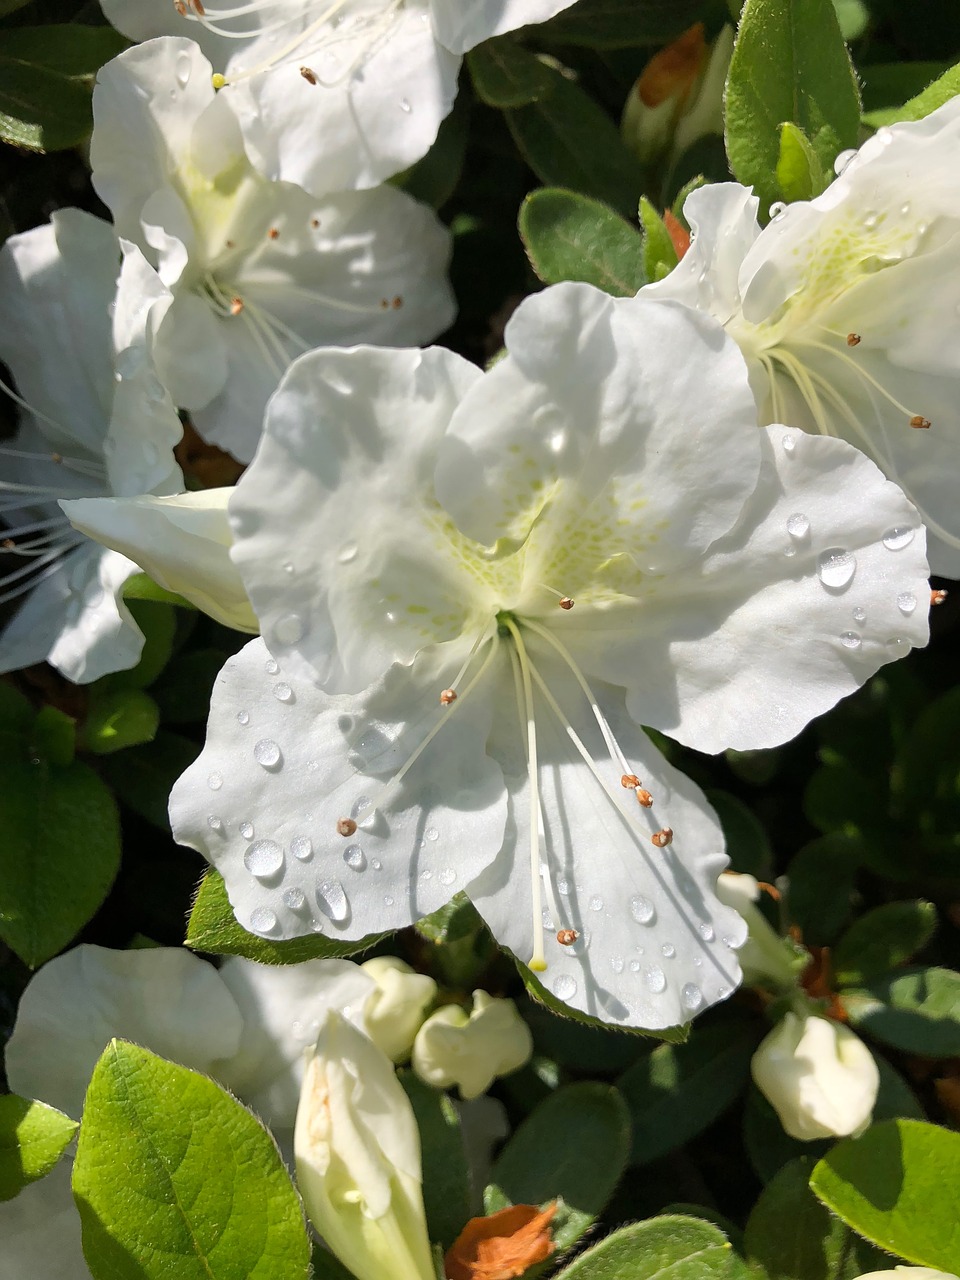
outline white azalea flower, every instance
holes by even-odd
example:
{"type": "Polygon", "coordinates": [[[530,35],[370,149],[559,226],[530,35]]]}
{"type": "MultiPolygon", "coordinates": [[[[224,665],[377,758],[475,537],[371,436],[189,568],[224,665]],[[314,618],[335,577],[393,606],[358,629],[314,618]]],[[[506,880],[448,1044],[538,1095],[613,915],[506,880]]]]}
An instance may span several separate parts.
{"type": "Polygon", "coordinates": [[[747,357],[762,422],[789,422],[812,432],[845,438],[865,452],[917,505],[928,528],[931,569],[951,577],[960,577],[960,507],[955,464],[959,438],[956,406],[960,389],[957,354],[960,330],[954,281],[960,259],[960,99],[956,97],[924,119],[882,129],[842,163],[840,175],[819,198],[786,206],[762,232],[756,220],[758,200],[735,183],[704,187],[690,195],[685,210],[696,235],[689,251],[668,278],[643,290],[649,296],[675,299],[707,311],[721,321],[747,357]]]}
{"type": "Polygon", "coordinates": [[[926,607],[903,614],[896,598],[927,591],[922,528],[904,496],[849,445],[780,428],[759,432],[742,358],[712,320],[686,308],[608,296],[571,283],[525,300],[506,329],[509,354],[485,375],[448,351],[316,351],[295,363],[270,403],[262,445],[231,499],[235,556],[264,635],[227,662],[214,691],[205,751],[174,788],[170,810],[176,835],[220,868],[240,923],[264,936],[289,937],[316,931],[352,938],[405,926],[465,888],[502,944],[540,971],[557,998],[608,1021],[660,1029],[684,1021],[734,988],[743,924],[713,893],[724,862],[719,824],[696,787],[664,761],[638,725],[648,723],[706,751],[784,742],[890,658],[927,639],[926,607]]]}
{"type": "MultiPolygon", "coordinates": [[[[217,69],[217,85],[224,85],[241,119],[249,154],[268,177],[296,183],[317,195],[376,186],[423,156],[435,139],[440,123],[453,106],[462,54],[487,38],[546,20],[568,7],[574,0],[358,0],[223,0],[214,6],[188,0],[100,0],[108,20],[135,41],[163,35],[194,37],[217,69]]],[[[160,92],[177,91],[179,64],[165,67],[160,92]]]]}
{"type": "Polygon", "coordinates": [[[0,484],[0,512],[7,527],[0,604],[22,596],[23,603],[0,636],[0,670],[6,671],[47,660],[73,681],[86,682],[137,664],[143,639],[122,599],[122,587],[138,567],[124,556],[105,550],[72,529],[54,500],[112,494],[167,493],[182,487],[182,477],[171,452],[181,434],[180,421],[149,357],[154,333],[169,303],[164,290],[151,288],[152,272],[135,247],[127,245],[121,268],[121,244],[109,225],[78,210],[62,210],[47,225],[10,238],[0,252],[0,357],[13,372],[24,414],[18,437],[0,450],[5,478],[0,484]]]}
{"type": "Polygon", "coordinates": [[[432,211],[393,187],[316,199],[291,183],[266,180],[251,167],[230,102],[211,87],[210,65],[192,40],[166,38],[129,50],[102,68],[94,94],[95,127],[90,149],[94,186],[115,217],[119,232],[139,245],[173,295],[174,302],[157,336],[155,359],[177,405],[189,410],[200,434],[248,462],[257,446],[265,403],[292,357],[320,344],[413,344],[430,340],[449,325],[455,310],[446,274],[451,239],[432,211]]]}

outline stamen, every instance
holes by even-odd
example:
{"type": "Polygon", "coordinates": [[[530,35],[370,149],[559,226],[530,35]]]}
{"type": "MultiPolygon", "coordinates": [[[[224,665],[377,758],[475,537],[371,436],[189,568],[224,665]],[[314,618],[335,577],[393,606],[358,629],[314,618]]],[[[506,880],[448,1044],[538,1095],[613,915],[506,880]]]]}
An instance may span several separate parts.
{"type": "Polygon", "coordinates": [[[558,603],[560,608],[568,611],[574,607],[575,601],[568,596],[563,596],[558,603]]]}
{"type": "Polygon", "coordinates": [[[652,834],[651,840],[654,845],[659,848],[663,848],[672,843],[674,835],[673,831],[670,827],[666,827],[652,834]]]}
{"type": "Polygon", "coordinates": [[[846,335],[846,342],[849,347],[854,347],[860,344],[861,340],[861,335],[851,332],[846,335]]]}
{"type": "Polygon", "coordinates": [[[341,818],[337,821],[336,828],[339,835],[346,838],[355,834],[357,830],[357,822],[351,818],[341,818]]]}
{"type": "Polygon", "coordinates": [[[579,937],[579,932],[574,929],[562,929],[557,932],[556,937],[557,942],[563,946],[570,946],[574,944],[579,937]]]}
{"type": "Polygon", "coordinates": [[[268,237],[272,240],[278,239],[280,232],[278,228],[274,226],[269,229],[268,233],[268,237]]]}
{"type": "Polygon", "coordinates": [[[920,415],[915,415],[910,418],[909,425],[911,428],[920,429],[928,429],[932,426],[931,421],[920,415]]]}
{"type": "Polygon", "coordinates": [[[876,390],[887,402],[906,416],[909,421],[918,416],[899,401],[871,375],[860,365],[847,355],[828,344],[812,339],[800,339],[796,342],[796,346],[807,346],[831,355],[842,363],[848,366],[865,382],[876,390]]]}
{"type": "Polygon", "coordinates": [[[948,592],[944,589],[931,589],[931,607],[935,607],[943,604],[947,598],[948,592]]]}
{"type": "Polygon", "coordinates": [[[641,784],[639,777],[634,774],[623,774],[620,780],[621,786],[627,789],[636,788],[640,786],[641,784]]]}
{"type": "Polygon", "coordinates": [[[310,68],[306,66],[300,66],[300,75],[311,85],[317,85],[318,82],[318,78],[315,72],[310,68]]]}
{"type": "Polygon", "coordinates": [[[237,316],[244,310],[244,300],[239,296],[234,296],[231,300],[229,309],[231,316],[237,316]]]}
{"type": "Polygon", "coordinates": [[[543,972],[548,968],[543,945],[542,883],[540,863],[542,817],[539,796],[537,742],[530,668],[523,639],[513,620],[505,616],[504,621],[513,638],[515,647],[510,650],[517,692],[517,701],[521,724],[525,723],[525,740],[529,793],[529,848],[533,929],[533,953],[527,965],[533,972],[543,972]]]}
{"type": "Polygon", "coordinates": [[[456,700],[458,695],[453,688],[448,688],[441,691],[439,700],[442,706],[448,706],[456,700]]]}

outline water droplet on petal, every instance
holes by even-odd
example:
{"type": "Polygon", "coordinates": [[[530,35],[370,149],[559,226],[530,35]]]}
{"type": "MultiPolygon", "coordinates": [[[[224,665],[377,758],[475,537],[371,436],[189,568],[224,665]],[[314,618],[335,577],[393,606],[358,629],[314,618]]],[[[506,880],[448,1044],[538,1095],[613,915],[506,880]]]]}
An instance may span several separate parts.
{"type": "Polygon", "coordinates": [[[666,987],[666,978],[661,968],[655,965],[648,969],[645,975],[645,980],[648,987],[653,994],[658,994],[664,991],[666,987]]]}
{"type": "Polygon", "coordinates": [[[642,966],[640,961],[636,959],[631,959],[629,966],[631,972],[637,973],[641,970],[642,966]]]}
{"type": "Polygon", "coordinates": [[[142,347],[135,347],[131,346],[120,352],[116,358],[115,365],[115,381],[120,382],[127,378],[132,377],[142,368],[145,358],[145,353],[142,347]]]}
{"type": "Polygon", "coordinates": [[[309,837],[301,835],[293,838],[290,843],[290,851],[294,857],[301,861],[308,861],[312,855],[313,851],[312,843],[309,837]]]}
{"type": "Polygon", "coordinates": [[[293,692],[289,684],[283,682],[279,682],[274,686],[273,691],[274,696],[280,701],[286,703],[292,701],[293,697],[293,692]]]}
{"type": "Polygon", "coordinates": [[[371,865],[375,871],[379,871],[381,869],[382,863],[377,859],[372,859],[371,865]]]}
{"type": "Polygon", "coordinates": [[[241,710],[237,715],[237,723],[244,727],[249,726],[250,718],[249,711],[241,710]]]}
{"type": "Polygon", "coordinates": [[[285,905],[293,910],[299,910],[305,905],[305,896],[303,892],[299,887],[291,886],[283,891],[282,895],[282,899],[285,905]]]}
{"type": "Polygon", "coordinates": [[[623,972],[624,966],[624,959],[620,956],[612,956],[610,959],[611,968],[614,973],[619,974],[623,972]]]}
{"type": "Polygon", "coordinates": [[[348,901],[342,885],[339,881],[322,880],[318,882],[316,892],[318,907],[331,919],[338,922],[346,919],[348,912],[348,901]]]}
{"type": "Polygon", "coordinates": [[[786,524],[787,531],[790,536],[799,540],[806,538],[810,530],[810,522],[807,516],[802,513],[795,513],[788,517],[786,524]]]}
{"type": "Polygon", "coordinates": [[[857,567],[855,555],[842,548],[832,547],[821,553],[818,558],[818,575],[822,584],[831,589],[840,589],[846,587],[853,578],[857,567]]]}
{"type": "Polygon", "coordinates": [[[673,958],[676,954],[676,949],[671,943],[665,943],[660,946],[661,954],[666,958],[673,958]]]}
{"type": "Polygon", "coordinates": [[[890,639],[886,643],[887,650],[893,658],[903,657],[909,652],[912,647],[910,641],[903,637],[895,637],[890,639]]]}
{"type": "Polygon", "coordinates": [[[285,645],[292,645],[297,643],[303,636],[305,628],[303,620],[297,613],[289,613],[277,619],[272,628],[272,633],[278,643],[285,645]]]}
{"type": "Polygon", "coordinates": [[[770,206],[770,222],[780,219],[787,207],[786,203],[781,201],[775,201],[770,206]]]}
{"type": "Polygon", "coordinates": [[[370,797],[366,795],[360,795],[351,807],[350,815],[354,820],[358,820],[365,810],[369,809],[370,801],[370,797]]]}
{"type": "Polygon", "coordinates": [[[254,835],[254,825],[248,821],[242,821],[239,825],[239,832],[242,837],[248,841],[253,839],[254,835]]]}
{"type": "Polygon", "coordinates": [[[249,872],[257,877],[270,877],[282,868],[284,859],[282,847],[275,841],[268,839],[263,839],[255,842],[244,853],[244,864],[249,872]]]}
{"type": "Polygon", "coordinates": [[[340,564],[347,564],[352,562],[356,557],[358,553],[358,545],[352,541],[343,545],[338,553],[337,558],[340,564]]]}
{"type": "Polygon", "coordinates": [[[344,850],[343,857],[346,864],[352,869],[356,871],[362,871],[366,866],[366,857],[361,846],[357,844],[352,844],[344,850]]]}
{"type": "Polygon", "coordinates": [[[412,107],[408,99],[402,96],[399,100],[400,109],[406,114],[410,114],[412,111],[412,107]]]}
{"type": "Polygon", "coordinates": [[[916,596],[912,593],[908,592],[902,592],[897,597],[896,603],[900,612],[906,616],[910,615],[915,611],[917,604],[916,596]]]}
{"type": "Polygon", "coordinates": [[[270,739],[261,739],[255,745],[253,751],[254,758],[263,768],[271,768],[279,762],[281,757],[281,752],[277,743],[270,739]]]}
{"type": "Polygon", "coordinates": [[[801,433],[797,430],[791,430],[784,433],[781,438],[782,447],[787,454],[794,454],[801,433]]]}
{"type": "Polygon", "coordinates": [[[694,983],[688,983],[683,985],[681,992],[681,1001],[685,1008],[692,1010],[697,1009],[702,1002],[703,998],[701,991],[694,983]]]}
{"type": "Polygon", "coordinates": [[[439,831],[435,828],[428,828],[424,833],[425,839],[429,841],[436,841],[439,837],[439,831]]]}
{"type": "Polygon", "coordinates": [[[556,887],[559,894],[566,896],[570,895],[571,888],[569,882],[565,879],[559,879],[557,883],[556,887]]]}
{"type": "Polygon", "coordinates": [[[715,937],[713,926],[706,922],[698,924],[698,931],[703,940],[710,943],[715,937]]]}
{"type": "Polygon", "coordinates": [[[577,986],[575,979],[571,976],[566,974],[561,974],[556,977],[552,984],[553,993],[560,999],[566,1001],[570,1000],[576,994],[577,986]]]}
{"type": "Polygon", "coordinates": [[[265,663],[265,671],[270,675],[276,675],[279,671],[279,664],[275,659],[269,658],[265,663]]]}
{"type": "Polygon", "coordinates": [[[177,83],[181,88],[185,88],[189,82],[192,64],[189,54],[185,52],[181,52],[177,57],[176,62],[176,79],[177,83]]]}
{"type": "Polygon", "coordinates": [[[217,791],[223,786],[223,776],[218,772],[213,772],[208,776],[207,783],[210,790],[217,791]]]}
{"type": "Polygon", "coordinates": [[[865,621],[867,616],[865,608],[857,607],[852,610],[852,615],[855,621],[861,623],[865,621]]]}
{"type": "Polygon", "coordinates": [[[603,901],[601,897],[594,895],[589,900],[589,909],[593,911],[599,911],[603,909],[603,901]]]}
{"type": "Polygon", "coordinates": [[[840,152],[836,157],[834,163],[834,169],[837,176],[841,175],[857,153],[856,149],[847,149],[840,152]]]}
{"type": "Polygon", "coordinates": [[[839,637],[842,645],[849,650],[856,650],[861,648],[862,642],[861,637],[856,633],[849,631],[844,631],[839,637]]]}
{"type": "Polygon", "coordinates": [[[907,526],[893,526],[886,531],[882,538],[883,545],[889,550],[896,551],[903,549],[911,543],[915,535],[915,530],[907,526]]]}
{"type": "Polygon", "coordinates": [[[252,931],[261,935],[271,933],[276,928],[277,922],[274,912],[267,907],[256,907],[250,915],[250,926],[252,931]]]}
{"type": "Polygon", "coordinates": [[[634,920],[642,924],[648,924],[652,922],[655,916],[655,909],[652,903],[648,900],[640,896],[635,896],[630,901],[629,905],[631,914],[634,920]]]}
{"type": "Polygon", "coordinates": [[[456,872],[451,868],[444,868],[439,874],[439,879],[440,883],[446,886],[453,884],[456,878],[456,872]]]}
{"type": "Polygon", "coordinates": [[[210,815],[207,819],[207,824],[210,829],[214,831],[220,831],[223,825],[222,821],[218,816],[210,815]]]}
{"type": "Polygon", "coordinates": [[[387,895],[385,895],[383,900],[385,905],[389,907],[394,905],[394,897],[387,895]]]}

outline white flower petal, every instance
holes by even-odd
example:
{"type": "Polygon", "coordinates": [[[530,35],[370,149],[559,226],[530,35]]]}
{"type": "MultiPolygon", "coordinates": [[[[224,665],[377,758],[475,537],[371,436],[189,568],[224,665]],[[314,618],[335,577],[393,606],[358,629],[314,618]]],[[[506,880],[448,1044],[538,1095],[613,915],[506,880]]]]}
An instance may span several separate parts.
{"type": "MultiPolygon", "coordinates": [[[[114,671],[130,669],[138,664],[144,639],[122,597],[122,586],[138,567],[124,556],[84,542],[71,557],[68,575],[70,592],[57,634],[46,655],[46,660],[74,683],[90,683],[114,671]]],[[[45,581],[37,590],[43,590],[48,586],[45,581]]]]}
{"type": "Polygon", "coordinates": [[[210,307],[195,293],[179,292],[156,333],[154,356],[161,381],[169,388],[173,402],[192,412],[199,412],[221,393],[228,377],[229,369],[228,352],[220,326],[210,307]]]}
{"type": "Polygon", "coordinates": [[[542,23],[571,6],[574,0],[472,0],[468,5],[459,0],[430,0],[433,28],[440,44],[455,53],[464,53],[489,38],[515,30],[523,26],[542,23]]]}
{"type": "Polygon", "coordinates": [[[394,667],[381,686],[357,697],[329,697],[278,664],[258,639],[227,662],[214,688],[206,746],[197,761],[178,781],[171,796],[171,821],[177,839],[203,853],[223,875],[237,918],[249,931],[271,937],[294,937],[316,932],[350,939],[399,928],[439,908],[496,854],[502,843],[507,804],[499,767],[484,754],[492,709],[481,694],[443,709],[437,696],[453,673],[435,657],[422,656],[412,668],[394,667]],[[444,715],[450,718],[398,785],[383,790],[444,715]],[[357,825],[347,836],[337,832],[341,818],[357,825]]]}
{"type": "Polygon", "coordinates": [[[72,1158],[64,1158],[49,1174],[24,1188],[14,1199],[0,1203],[0,1238],[4,1242],[0,1254],[0,1280],[22,1280],[29,1275],[47,1280],[92,1280],[84,1258],[81,1242],[81,1222],[71,1191],[72,1158]]]}

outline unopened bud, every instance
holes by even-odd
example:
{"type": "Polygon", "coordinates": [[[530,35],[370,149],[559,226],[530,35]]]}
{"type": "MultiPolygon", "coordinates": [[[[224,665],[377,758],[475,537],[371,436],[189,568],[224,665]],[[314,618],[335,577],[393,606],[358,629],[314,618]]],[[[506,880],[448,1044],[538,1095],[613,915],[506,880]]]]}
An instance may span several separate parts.
{"type": "Polygon", "coordinates": [[[413,1046],[412,1063],[415,1072],[425,1082],[441,1088],[457,1085],[463,1099],[475,1098],[486,1091],[496,1077],[508,1074],[525,1064],[531,1056],[533,1045],[531,1033],[512,1000],[495,998],[480,989],[474,992],[473,1009],[469,1016],[457,1005],[444,1006],[431,1015],[418,1032],[413,1046]]]}
{"type": "Polygon", "coordinates": [[[427,1010],[436,998],[437,984],[431,977],[418,973],[398,958],[388,956],[372,958],[360,966],[361,971],[373,979],[378,988],[368,998],[364,1007],[364,1024],[372,1040],[395,1062],[405,1061],[409,1057],[416,1035],[425,1020],[427,1010]]]}

